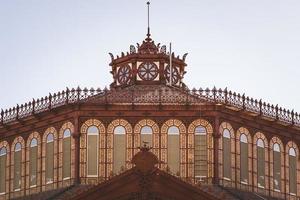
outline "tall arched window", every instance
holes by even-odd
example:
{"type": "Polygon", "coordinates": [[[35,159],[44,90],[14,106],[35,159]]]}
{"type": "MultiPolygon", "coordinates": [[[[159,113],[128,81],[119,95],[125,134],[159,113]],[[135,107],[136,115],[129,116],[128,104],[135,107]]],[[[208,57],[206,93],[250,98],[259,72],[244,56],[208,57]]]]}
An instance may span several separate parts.
{"type": "Polygon", "coordinates": [[[265,146],[264,143],[262,139],[258,139],[257,142],[257,183],[258,187],[265,187],[265,148],[264,150],[265,146]]]}
{"type": "Polygon", "coordinates": [[[29,182],[30,186],[36,186],[37,184],[37,162],[38,148],[37,150],[38,143],[36,138],[34,138],[31,140],[30,147],[30,153],[29,168],[29,182]]]}
{"type": "Polygon", "coordinates": [[[0,194],[4,194],[5,192],[6,180],[5,182],[6,176],[6,163],[7,153],[7,149],[4,147],[3,146],[0,150],[0,194]]]}
{"type": "Polygon", "coordinates": [[[248,183],[248,142],[247,138],[245,134],[241,134],[240,139],[240,166],[241,170],[240,175],[241,179],[241,183],[248,183]]]}
{"type": "Polygon", "coordinates": [[[113,161],[113,172],[116,173],[117,173],[124,170],[125,169],[125,165],[126,157],[125,158],[126,152],[126,131],[124,127],[122,126],[118,126],[114,128],[114,142],[113,161]]]}
{"type": "Polygon", "coordinates": [[[207,131],[205,127],[201,126],[197,126],[195,129],[195,140],[194,138],[195,144],[195,151],[194,156],[195,162],[195,178],[200,179],[203,177],[207,177],[207,169],[208,165],[207,160],[207,131]]]}
{"type": "Polygon", "coordinates": [[[17,190],[21,188],[21,165],[22,159],[21,161],[22,155],[22,147],[21,143],[17,143],[15,144],[14,155],[14,190],[17,190]]]}
{"type": "Polygon", "coordinates": [[[46,169],[45,173],[46,179],[46,183],[52,183],[54,178],[54,135],[51,133],[50,132],[47,136],[46,141],[46,158],[45,169],[46,169]]]}
{"type": "Polygon", "coordinates": [[[296,194],[297,192],[297,161],[296,152],[294,148],[290,148],[289,151],[289,186],[290,186],[289,190],[291,194],[296,194]]]}
{"type": "Polygon", "coordinates": [[[167,148],[168,155],[168,167],[169,167],[171,172],[175,174],[179,174],[180,172],[180,154],[179,135],[179,131],[178,127],[174,126],[172,126],[168,128],[168,150],[167,148]]]}
{"type": "Polygon", "coordinates": [[[141,130],[141,146],[145,145],[142,143],[146,142],[144,143],[148,144],[148,146],[152,146],[152,137],[153,131],[151,127],[149,126],[143,126],[141,130]]]}
{"type": "Polygon", "coordinates": [[[277,143],[276,142],[273,146],[273,159],[274,163],[273,170],[273,182],[274,190],[279,191],[281,190],[281,152],[280,145],[277,143]]]}
{"type": "Polygon", "coordinates": [[[71,133],[70,129],[65,129],[63,135],[63,167],[63,179],[66,179],[71,177],[71,133]]]}
{"type": "Polygon", "coordinates": [[[223,174],[224,178],[231,179],[231,140],[230,131],[228,129],[224,129],[223,134],[223,174]]]}
{"type": "Polygon", "coordinates": [[[99,135],[99,131],[97,127],[95,126],[90,126],[87,131],[87,175],[90,176],[98,176],[98,152],[99,146],[98,148],[99,135]]]}

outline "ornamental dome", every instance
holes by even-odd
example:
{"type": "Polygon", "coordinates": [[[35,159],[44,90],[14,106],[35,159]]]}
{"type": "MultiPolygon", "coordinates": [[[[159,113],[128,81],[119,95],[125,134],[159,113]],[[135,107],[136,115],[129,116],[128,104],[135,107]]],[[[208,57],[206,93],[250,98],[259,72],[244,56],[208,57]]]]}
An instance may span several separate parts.
{"type": "Polygon", "coordinates": [[[185,84],[182,82],[185,73],[185,69],[186,65],[185,61],[187,53],[181,57],[177,56],[173,53],[167,52],[167,48],[166,45],[155,44],[155,42],[150,38],[150,34],[148,32],[146,39],[144,39],[141,45],[137,42],[137,46],[130,45],[130,50],[125,54],[123,51],[120,56],[116,56],[116,59],[113,54],[109,53],[111,57],[111,61],[110,65],[112,68],[111,72],[113,76],[113,83],[111,84],[111,88],[122,88],[127,87],[133,85],[159,85],[163,84],[180,88],[185,88],[185,84]],[[172,67],[170,69],[170,62],[172,67]]]}

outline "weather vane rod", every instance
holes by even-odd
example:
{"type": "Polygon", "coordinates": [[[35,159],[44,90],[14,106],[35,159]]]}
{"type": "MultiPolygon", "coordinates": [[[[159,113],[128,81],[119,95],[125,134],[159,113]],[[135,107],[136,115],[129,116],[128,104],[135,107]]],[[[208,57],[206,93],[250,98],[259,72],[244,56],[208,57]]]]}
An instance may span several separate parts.
{"type": "Polygon", "coordinates": [[[150,37],[150,22],[149,24],[150,20],[149,17],[150,19],[150,3],[148,0],[147,4],[148,10],[148,29],[147,36],[150,37]]]}

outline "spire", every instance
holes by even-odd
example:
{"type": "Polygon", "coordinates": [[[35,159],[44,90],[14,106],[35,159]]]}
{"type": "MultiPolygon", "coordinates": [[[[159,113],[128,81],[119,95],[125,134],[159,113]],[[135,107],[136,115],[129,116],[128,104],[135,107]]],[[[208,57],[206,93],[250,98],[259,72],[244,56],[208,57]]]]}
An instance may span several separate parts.
{"type": "Polygon", "coordinates": [[[147,38],[150,38],[151,34],[150,33],[150,22],[149,24],[150,20],[150,3],[148,0],[147,4],[148,10],[148,27],[147,34],[147,38]]]}

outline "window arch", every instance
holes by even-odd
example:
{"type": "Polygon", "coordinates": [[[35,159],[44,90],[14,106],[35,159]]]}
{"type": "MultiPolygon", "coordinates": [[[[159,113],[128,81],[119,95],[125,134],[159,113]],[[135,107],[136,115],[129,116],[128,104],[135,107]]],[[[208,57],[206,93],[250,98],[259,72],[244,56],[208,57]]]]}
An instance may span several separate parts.
{"type": "MultiPolygon", "coordinates": [[[[235,150],[236,152],[235,146],[239,147],[240,146],[235,143],[240,141],[239,140],[235,141],[235,133],[231,125],[227,122],[222,122],[220,126],[219,132],[220,136],[219,141],[219,161],[220,165],[219,170],[220,177],[222,177],[222,184],[224,184],[233,186],[236,184],[231,180],[235,180],[235,175],[239,176],[239,173],[236,173],[236,168],[235,170],[236,163],[236,159],[239,159],[239,156],[235,157],[235,150]]],[[[238,176],[238,180],[239,182],[239,178],[238,176]]]]}
{"type": "Polygon", "coordinates": [[[153,120],[149,119],[142,119],[135,125],[134,130],[133,144],[134,152],[133,154],[136,154],[139,150],[138,148],[143,145],[143,141],[148,142],[148,146],[152,147],[151,151],[159,158],[160,158],[160,152],[159,154],[160,149],[159,146],[160,146],[159,142],[160,138],[159,137],[159,128],[158,126],[153,120]]]}
{"type": "MultiPolygon", "coordinates": [[[[75,164],[75,141],[73,137],[74,129],[74,125],[70,122],[64,122],[60,128],[57,137],[57,141],[55,138],[54,141],[54,147],[56,143],[59,147],[55,149],[54,153],[58,148],[57,154],[55,157],[54,155],[55,161],[57,156],[57,164],[54,161],[54,166],[57,165],[59,169],[54,168],[54,172],[58,176],[54,175],[54,182],[57,181],[61,182],[65,185],[69,185],[71,184],[71,180],[75,177],[74,162],[75,164]]],[[[51,132],[55,133],[55,128],[51,132]]],[[[55,134],[53,135],[56,136],[55,134]]]]}
{"type": "Polygon", "coordinates": [[[17,142],[14,147],[14,178],[14,182],[13,186],[14,190],[18,190],[21,189],[21,184],[22,180],[21,175],[22,177],[22,146],[21,142],[17,142]]]}
{"type": "Polygon", "coordinates": [[[37,184],[37,171],[38,153],[38,142],[36,138],[34,138],[30,141],[29,158],[29,186],[36,186],[37,184]]]}
{"type": "Polygon", "coordinates": [[[279,144],[276,142],[275,142],[272,147],[273,161],[273,189],[276,191],[281,191],[282,187],[281,186],[281,175],[282,177],[281,168],[281,164],[282,160],[281,151],[282,151],[279,144]]]}
{"type": "Polygon", "coordinates": [[[195,169],[195,178],[200,180],[204,177],[207,177],[208,168],[207,157],[208,153],[207,148],[207,131],[205,127],[201,125],[200,125],[196,127],[195,128],[195,143],[195,151],[194,155],[195,169]]]}
{"type": "Polygon", "coordinates": [[[289,186],[290,186],[289,190],[291,194],[296,194],[297,192],[297,161],[296,152],[294,148],[290,148],[289,151],[289,182],[289,186]]]}
{"type": "Polygon", "coordinates": [[[66,179],[71,178],[71,130],[68,128],[63,131],[62,145],[63,144],[62,152],[63,164],[62,171],[63,179],[66,179]]]}
{"type": "MultiPolygon", "coordinates": [[[[170,170],[174,174],[183,177],[188,177],[188,170],[187,170],[189,166],[193,167],[193,158],[189,164],[187,156],[182,155],[187,155],[188,151],[187,150],[187,139],[186,128],[184,124],[180,120],[174,119],[168,119],[161,127],[161,133],[158,137],[158,134],[154,134],[154,139],[157,140],[153,143],[157,149],[158,158],[164,163],[160,163],[160,167],[164,170],[170,170]],[[172,149],[176,152],[172,153],[172,149]]],[[[191,172],[190,177],[192,178],[193,174],[191,172]]],[[[192,167],[190,171],[192,171],[192,167]]]]}
{"type": "Polygon", "coordinates": [[[84,170],[80,170],[81,181],[87,183],[91,183],[91,182],[95,183],[101,180],[103,180],[110,176],[112,172],[113,154],[113,134],[106,134],[106,130],[102,122],[96,119],[89,119],[82,124],[81,129],[80,144],[81,158],[80,168],[84,170]],[[96,179],[97,176],[100,179],[96,179]]]}
{"type": "Polygon", "coordinates": [[[95,126],[90,126],[87,131],[87,175],[93,177],[93,176],[97,177],[98,175],[98,160],[99,138],[99,131],[97,127],[95,126]]]}
{"type": "Polygon", "coordinates": [[[231,146],[231,141],[230,132],[227,128],[223,130],[223,167],[224,165],[223,172],[223,176],[226,178],[231,179],[231,146]]]}
{"type": "Polygon", "coordinates": [[[52,183],[54,180],[54,135],[53,133],[49,133],[47,136],[46,141],[46,153],[45,160],[46,158],[45,165],[45,174],[46,184],[52,183]]]}
{"type": "Polygon", "coordinates": [[[2,147],[0,149],[0,194],[4,194],[6,191],[6,173],[7,157],[7,149],[6,147],[1,145],[2,147]]]}
{"type": "Polygon", "coordinates": [[[240,168],[241,172],[240,173],[241,183],[248,183],[248,164],[248,142],[247,138],[245,134],[242,134],[240,137],[240,168]]]}
{"type": "Polygon", "coordinates": [[[250,134],[248,130],[244,127],[240,127],[237,131],[236,135],[237,141],[236,148],[236,152],[237,172],[237,177],[238,181],[242,184],[252,185],[252,139],[250,134]]]}
{"type": "Polygon", "coordinates": [[[260,137],[257,141],[256,146],[257,144],[257,186],[260,187],[264,188],[265,186],[265,145],[262,139],[260,137]]]}
{"type": "Polygon", "coordinates": [[[189,125],[188,130],[188,154],[189,160],[192,160],[192,162],[189,161],[189,176],[196,179],[196,181],[203,181],[210,182],[213,175],[213,147],[213,143],[214,145],[212,134],[213,136],[213,129],[211,124],[207,120],[201,119],[196,119],[189,125]],[[193,168],[192,174],[190,171],[192,163],[194,170],[193,168]]]}
{"type": "Polygon", "coordinates": [[[179,137],[180,133],[179,128],[175,126],[172,126],[168,128],[168,142],[167,156],[168,158],[168,166],[171,172],[178,175],[180,174],[180,142],[179,137]]]}
{"type": "Polygon", "coordinates": [[[127,121],[123,119],[117,119],[115,120],[114,120],[108,125],[107,130],[107,135],[112,135],[113,141],[113,154],[112,169],[114,174],[115,174],[126,169],[129,169],[132,165],[131,163],[133,151],[133,141],[132,128],[131,124],[127,121]]]}
{"type": "Polygon", "coordinates": [[[253,140],[253,175],[254,179],[253,183],[255,187],[254,188],[255,192],[263,192],[263,189],[269,189],[269,151],[268,142],[264,134],[260,132],[258,132],[254,135],[253,140]]]}
{"type": "Polygon", "coordinates": [[[120,125],[114,128],[114,140],[113,163],[113,172],[116,173],[120,172],[125,170],[126,160],[126,128],[120,125]]]}
{"type": "Polygon", "coordinates": [[[300,162],[298,158],[299,154],[299,150],[298,147],[295,142],[291,141],[289,141],[286,146],[285,150],[286,150],[286,175],[287,180],[286,183],[286,193],[293,195],[299,195],[298,189],[299,191],[300,185],[299,180],[297,180],[297,178],[299,175],[299,167],[300,162]]]}

